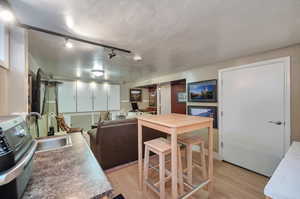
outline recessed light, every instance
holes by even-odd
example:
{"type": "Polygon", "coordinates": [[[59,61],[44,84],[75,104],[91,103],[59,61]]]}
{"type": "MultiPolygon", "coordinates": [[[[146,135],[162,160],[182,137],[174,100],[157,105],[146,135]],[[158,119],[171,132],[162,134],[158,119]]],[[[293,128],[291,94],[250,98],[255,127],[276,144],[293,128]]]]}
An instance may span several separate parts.
{"type": "Polygon", "coordinates": [[[93,75],[96,75],[94,76],[99,77],[104,75],[104,70],[96,69],[92,69],[91,71],[93,75]]]}
{"type": "Polygon", "coordinates": [[[66,24],[69,28],[73,28],[74,26],[74,22],[72,17],[70,16],[66,16],[66,20],[65,18],[66,22],[66,24]]]}
{"type": "Polygon", "coordinates": [[[142,59],[142,57],[141,56],[136,54],[137,55],[134,55],[133,59],[136,61],[141,61],[142,59]]]}
{"type": "Polygon", "coordinates": [[[5,22],[12,22],[16,19],[15,18],[13,14],[10,10],[5,9],[0,11],[0,16],[1,20],[3,20],[5,22]]]}
{"type": "Polygon", "coordinates": [[[66,39],[65,42],[65,47],[71,49],[69,48],[73,48],[73,43],[70,42],[69,39],[66,39]]]}

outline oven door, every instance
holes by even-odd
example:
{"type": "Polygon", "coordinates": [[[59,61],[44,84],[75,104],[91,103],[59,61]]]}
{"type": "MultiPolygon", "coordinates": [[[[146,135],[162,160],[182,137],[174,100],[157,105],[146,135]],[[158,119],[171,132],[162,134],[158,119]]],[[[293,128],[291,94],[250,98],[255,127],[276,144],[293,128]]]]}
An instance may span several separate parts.
{"type": "Polygon", "coordinates": [[[36,150],[37,145],[37,141],[34,140],[30,148],[26,154],[22,157],[20,161],[10,169],[6,171],[0,173],[0,193],[1,197],[4,196],[4,198],[16,199],[21,197],[25,190],[27,184],[31,176],[32,171],[32,167],[33,157],[36,150]]]}

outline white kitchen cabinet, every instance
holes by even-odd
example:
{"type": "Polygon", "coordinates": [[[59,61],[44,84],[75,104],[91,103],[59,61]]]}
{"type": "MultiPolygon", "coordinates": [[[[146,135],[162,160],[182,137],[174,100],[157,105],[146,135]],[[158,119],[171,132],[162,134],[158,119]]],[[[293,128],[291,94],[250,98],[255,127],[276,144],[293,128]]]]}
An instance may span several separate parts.
{"type": "Polygon", "coordinates": [[[107,107],[108,103],[107,104],[108,99],[107,94],[107,90],[105,86],[106,85],[100,84],[96,84],[94,88],[93,89],[93,97],[94,111],[107,111],[107,107]]]}
{"type": "Polygon", "coordinates": [[[88,112],[97,111],[108,111],[106,110],[113,111],[120,110],[120,85],[109,85],[83,82],[79,81],[63,81],[63,83],[59,85],[58,90],[58,102],[59,112],[62,113],[88,112]]]}
{"type": "Polygon", "coordinates": [[[120,85],[109,85],[107,86],[108,100],[108,110],[120,110],[120,85]]]}
{"type": "Polygon", "coordinates": [[[82,82],[77,81],[77,112],[88,112],[93,111],[93,98],[92,89],[90,83],[82,82]]]}
{"type": "MultiPolygon", "coordinates": [[[[76,112],[76,82],[70,81],[66,81],[61,84],[58,85],[58,104],[59,112],[62,113],[72,112],[76,112]]],[[[43,99],[42,97],[41,99],[43,99]]]]}

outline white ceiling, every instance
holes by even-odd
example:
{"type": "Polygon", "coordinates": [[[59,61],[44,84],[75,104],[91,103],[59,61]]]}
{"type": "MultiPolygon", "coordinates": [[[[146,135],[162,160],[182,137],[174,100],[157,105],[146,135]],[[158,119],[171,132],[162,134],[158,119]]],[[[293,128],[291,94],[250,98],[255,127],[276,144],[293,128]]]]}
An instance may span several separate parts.
{"type": "Polygon", "coordinates": [[[76,74],[76,68],[91,68],[95,60],[104,60],[104,67],[110,73],[110,79],[117,80],[134,81],[141,78],[151,77],[156,74],[165,74],[194,67],[199,67],[207,64],[277,48],[283,47],[300,42],[300,0],[294,0],[168,0],[87,0],[9,0],[10,4],[21,22],[63,33],[70,34],[122,48],[128,49],[143,56],[142,62],[134,62],[129,56],[122,54],[111,61],[105,60],[102,49],[89,46],[85,44],[75,44],[81,46],[73,48],[71,52],[63,48],[63,40],[35,33],[30,33],[30,51],[35,58],[39,57],[39,63],[45,66],[56,75],[65,76],[71,76],[76,74]],[[73,18],[74,26],[70,29],[66,24],[66,17],[73,18]]]}
{"type": "Polygon", "coordinates": [[[63,78],[72,79],[76,76],[78,71],[80,74],[80,78],[87,80],[93,78],[96,80],[104,80],[104,77],[91,77],[91,70],[95,68],[100,69],[104,69],[109,80],[115,82],[129,81],[136,78],[136,73],[137,71],[140,75],[148,73],[139,66],[139,62],[133,62],[131,54],[114,51],[117,55],[111,60],[107,57],[111,50],[96,46],[80,42],[72,41],[74,47],[70,49],[65,48],[65,38],[63,38],[47,34],[30,30],[29,33],[29,51],[36,64],[44,69],[44,70],[60,79],[63,78]]]}

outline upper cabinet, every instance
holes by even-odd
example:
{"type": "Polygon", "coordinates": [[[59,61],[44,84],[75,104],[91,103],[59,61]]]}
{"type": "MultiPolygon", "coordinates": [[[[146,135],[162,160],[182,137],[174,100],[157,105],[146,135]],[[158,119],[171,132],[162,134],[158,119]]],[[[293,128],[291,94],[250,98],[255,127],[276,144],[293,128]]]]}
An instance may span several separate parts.
{"type": "Polygon", "coordinates": [[[120,110],[120,85],[109,85],[92,83],[69,81],[65,81],[59,85],[58,90],[58,105],[60,113],[85,112],[98,111],[105,111],[120,110]]]}
{"type": "Polygon", "coordinates": [[[93,88],[93,97],[94,107],[94,111],[106,111],[107,109],[107,103],[108,99],[107,94],[107,90],[105,86],[106,85],[100,84],[95,84],[95,86],[93,88]]]}
{"type": "Polygon", "coordinates": [[[107,86],[108,88],[107,87],[108,94],[108,110],[120,110],[120,85],[109,85],[107,86]]]}
{"type": "Polygon", "coordinates": [[[58,104],[59,112],[64,112],[62,113],[71,112],[76,112],[76,83],[74,82],[68,81],[62,82],[64,83],[58,85],[58,104]]]}
{"type": "Polygon", "coordinates": [[[92,89],[90,84],[85,82],[78,82],[77,80],[77,112],[88,112],[93,111],[93,96],[92,89]]]}

